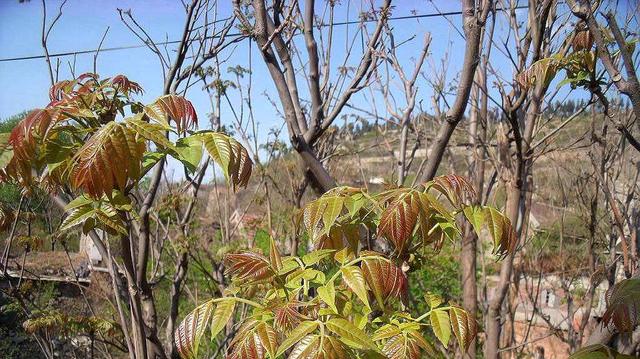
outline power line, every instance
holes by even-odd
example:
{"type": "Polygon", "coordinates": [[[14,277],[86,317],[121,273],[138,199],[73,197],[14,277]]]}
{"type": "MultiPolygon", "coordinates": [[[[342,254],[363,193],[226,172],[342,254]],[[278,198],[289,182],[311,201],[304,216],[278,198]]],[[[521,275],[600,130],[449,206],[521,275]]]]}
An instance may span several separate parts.
{"type": "MultiPolygon", "coordinates": [[[[50,54],[48,58],[54,58],[67,56],[71,56],[101,52],[106,52],[126,50],[147,47],[146,42],[145,44],[131,45],[94,49],[64,52],[50,54]]],[[[410,15],[404,16],[390,17],[387,21],[393,21],[439,17],[454,16],[461,15],[462,11],[454,11],[450,12],[442,12],[423,14],[410,15]]],[[[336,22],[332,24],[321,24],[320,27],[338,26],[342,26],[365,23],[376,22],[376,19],[367,19],[363,20],[357,20],[340,22],[336,22]]],[[[7,62],[40,59],[46,58],[45,54],[28,56],[5,58],[1,58],[0,62],[7,62]]],[[[180,40],[155,42],[156,45],[170,45],[180,43],[180,40]]],[[[231,18],[227,18],[217,20],[211,23],[200,26],[199,28],[205,27],[211,24],[228,20],[231,18]]],[[[228,37],[237,37],[244,35],[241,33],[233,33],[225,35],[228,37]]],[[[527,5],[520,5],[513,8],[514,10],[527,9],[527,5]]],[[[497,8],[496,11],[511,10],[511,8],[507,9],[503,8],[497,8]]],[[[210,36],[206,39],[217,38],[220,36],[210,36]]]]}

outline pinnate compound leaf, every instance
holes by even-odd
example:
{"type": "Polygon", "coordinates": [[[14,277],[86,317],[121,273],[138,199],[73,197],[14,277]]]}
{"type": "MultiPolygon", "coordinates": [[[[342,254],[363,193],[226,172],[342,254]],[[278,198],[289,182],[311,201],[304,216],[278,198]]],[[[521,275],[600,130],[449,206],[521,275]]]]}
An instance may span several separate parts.
{"type": "Polygon", "coordinates": [[[467,312],[462,308],[454,306],[449,311],[451,325],[456,338],[461,348],[466,351],[474,337],[477,335],[477,325],[475,319],[467,312]]]}
{"type": "Polygon", "coordinates": [[[343,216],[349,215],[353,218],[366,203],[362,189],[344,186],[334,188],[324,194],[319,198],[308,203],[303,210],[303,221],[306,228],[311,234],[314,239],[320,236],[324,236],[329,235],[331,229],[341,221],[337,221],[343,216]]]}
{"type": "Polygon", "coordinates": [[[304,321],[299,324],[296,328],[294,328],[282,342],[278,348],[276,356],[280,356],[287,350],[295,344],[306,336],[314,331],[318,328],[318,322],[312,321],[304,321]]]}
{"type": "Polygon", "coordinates": [[[611,323],[622,333],[626,333],[633,332],[640,323],[640,278],[634,277],[635,278],[625,279],[615,284],[607,294],[607,308],[603,316],[603,325],[607,326],[611,323]]]}
{"type": "Polygon", "coordinates": [[[141,173],[141,163],[146,147],[144,141],[137,137],[135,132],[121,123],[110,122],[98,130],[78,151],[72,160],[71,186],[81,189],[90,196],[94,198],[100,198],[103,194],[109,196],[115,188],[123,192],[129,180],[137,181],[141,173]]]}
{"type": "Polygon", "coordinates": [[[141,86],[137,83],[128,79],[125,75],[117,75],[110,80],[114,88],[118,89],[119,92],[122,92],[128,96],[131,93],[141,94],[144,92],[141,86]]]}
{"type": "Polygon", "coordinates": [[[362,271],[360,267],[354,266],[341,267],[342,278],[345,283],[368,308],[369,306],[368,295],[366,287],[366,282],[362,271]]]}
{"type": "Polygon", "coordinates": [[[144,107],[144,113],[150,118],[162,124],[168,124],[172,121],[174,121],[178,133],[184,133],[189,129],[197,127],[197,115],[192,103],[183,97],[175,95],[164,95],[151,104],[144,107]]]}
{"type": "Polygon", "coordinates": [[[64,118],[60,111],[54,108],[47,108],[33,110],[13,128],[3,147],[4,164],[0,173],[0,180],[12,179],[17,181],[24,187],[29,187],[33,181],[33,167],[42,164],[37,161],[36,154],[38,146],[46,138],[53,127],[64,118]],[[8,154],[13,154],[9,159],[8,154]]]}
{"type": "Polygon", "coordinates": [[[241,281],[258,282],[268,281],[268,280],[272,279],[276,272],[266,257],[258,253],[246,251],[239,253],[225,255],[224,259],[224,263],[226,267],[226,273],[241,281]]]}
{"type": "Polygon", "coordinates": [[[209,301],[197,307],[185,317],[176,330],[174,336],[174,340],[179,354],[181,358],[196,358],[200,341],[208,323],[214,305],[212,301],[209,301]]]}

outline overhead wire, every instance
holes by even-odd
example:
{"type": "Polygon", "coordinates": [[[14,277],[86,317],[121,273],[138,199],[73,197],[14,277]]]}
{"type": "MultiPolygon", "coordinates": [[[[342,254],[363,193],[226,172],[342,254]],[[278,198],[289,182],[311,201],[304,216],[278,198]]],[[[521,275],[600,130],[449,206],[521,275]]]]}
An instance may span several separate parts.
{"type": "MultiPolygon", "coordinates": [[[[106,52],[127,50],[148,47],[147,43],[142,44],[118,46],[95,49],[62,52],[49,54],[49,58],[53,58],[86,54],[90,54],[100,52],[106,52]]],[[[387,21],[395,21],[436,17],[441,17],[461,15],[462,11],[453,11],[449,12],[437,12],[425,14],[419,14],[391,17],[387,21]]],[[[318,27],[341,26],[345,26],[349,25],[376,22],[376,19],[365,19],[363,20],[356,20],[337,22],[330,24],[322,23],[318,27]]],[[[0,58],[0,62],[5,62],[22,61],[38,59],[45,59],[47,55],[33,55],[29,56],[22,56],[16,57],[0,58]]],[[[163,46],[167,45],[178,44],[182,40],[168,40],[170,41],[153,42],[157,45],[163,46]]],[[[495,11],[527,9],[528,5],[519,5],[512,8],[497,8],[495,11]]],[[[213,24],[226,21],[231,19],[231,16],[223,19],[219,19],[210,23],[204,24],[195,29],[202,28],[213,24]]],[[[228,37],[234,37],[245,36],[241,33],[232,33],[224,36],[228,37]]],[[[217,34],[213,36],[208,36],[207,39],[220,37],[217,34]]]]}

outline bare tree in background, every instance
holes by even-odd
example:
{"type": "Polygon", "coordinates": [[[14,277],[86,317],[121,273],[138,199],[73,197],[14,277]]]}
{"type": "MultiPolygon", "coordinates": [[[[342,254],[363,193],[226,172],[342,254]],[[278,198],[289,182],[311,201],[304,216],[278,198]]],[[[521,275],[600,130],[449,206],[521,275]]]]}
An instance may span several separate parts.
{"type": "Polygon", "coordinates": [[[424,181],[430,180],[435,176],[452,134],[464,115],[475,76],[476,68],[480,61],[481,47],[481,34],[493,4],[493,0],[485,0],[477,2],[473,0],[463,0],[462,5],[462,19],[465,38],[465,51],[455,98],[452,105],[446,113],[436,136],[427,151],[428,158],[423,169],[419,169],[419,176],[424,181]]]}
{"type": "MultiPolygon", "coordinates": [[[[277,90],[293,148],[298,152],[308,169],[311,181],[322,193],[337,185],[335,180],[329,173],[318,156],[316,146],[319,140],[339,115],[354,93],[368,85],[372,71],[377,62],[375,52],[379,45],[384,26],[390,13],[391,0],[385,0],[379,10],[374,10],[368,15],[377,18],[373,32],[367,35],[368,39],[356,69],[349,80],[349,70],[345,67],[350,56],[350,51],[346,54],[341,67],[336,67],[331,64],[335,61],[333,50],[333,22],[335,2],[327,2],[329,17],[327,24],[318,24],[314,0],[306,0],[303,10],[296,0],[290,2],[276,1],[269,8],[264,0],[253,0],[247,10],[239,0],[233,0],[234,10],[244,29],[256,42],[277,90]],[[305,62],[297,67],[295,60],[304,50],[298,48],[294,38],[298,29],[303,29],[305,48],[305,62]],[[306,75],[301,79],[307,83],[311,106],[308,108],[301,96],[299,71],[306,75]],[[326,44],[321,42],[320,49],[316,39],[317,33],[321,31],[323,25],[328,27],[328,38],[326,44]],[[332,72],[336,72],[338,76],[332,77],[332,72]],[[256,19],[252,24],[249,17],[256,19]]],[[[357,31],[365,32],[367,27],[362,24],[357,31]]]]}

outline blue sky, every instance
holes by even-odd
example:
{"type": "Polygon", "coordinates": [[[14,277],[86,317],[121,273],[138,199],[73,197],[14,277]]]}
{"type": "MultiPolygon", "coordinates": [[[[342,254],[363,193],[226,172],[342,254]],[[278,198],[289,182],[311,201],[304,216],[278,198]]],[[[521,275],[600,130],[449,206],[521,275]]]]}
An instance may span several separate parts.
{"type": "MultiPolygon", "coordinates": [[[[178,39],[183,24],[184,12],[179,1],[107,1],[103,0],[91,1],[69,0],[63,10],[63,16],[50,35],[49,52],[54,53],[91,49],[95,49],[107,26],[109,31],[102,48],[140,44],[139,40],[121,23],[116,8],[131,9],[137,19],[157,41],[178,39]]],[[[49,80],[46,62],[42,59],[0,62],[0,102],[0,118],[5,118],[26,109],[45,106],[48,101],[47,94],[49,80]]],[[[15,0],[1,0],[0,5],[0,58],[8,58],[44,54],[40,45],[40,32],[42,13],[42,3],[35,0],[22,4],[15,0]]],[[[463,45],[458,34],[452,29],[445,18],[429,18],[417,20],[400,20],[392,22],[397,42],[416,34],[416,39],[400,48],[400,54],[410,67],[411,58],[417,55],[423,34],[428,31],[432,33],[433,38],[430,58],[424,68],[426,74],[433,70],[432,66],[440,66],[439,62],[447,48],[451,44],[449,76],[455,77],[463,51],[463,45]]],[[[146,91],[143,100],[151,101],[162,92],[162,78],[158,60],[146,47],[101,53],[98,59],[98,72],[103,76],[123,74],[142,84],[146,91]]],[[[282,123],[263,93],[276,94],[262,60],[254,47],[253,55],[254,87],[256,113],[261,115],[258,120],[263,130],[282,123]]],[[[92,70],[93,54],[82,55],[61,57],[60,80],[70,76],[69,63],[75,62],[75,70],[77,74],[92,70]]],[[[410,15],[413,11],[419,14],[437,12],[430,2],[405,2],[397,3],[393,16],[410,15]]],[[[211,110],[208,98],[198,85],[187,93],[202,117],[211,110]]],[[[235,47],[228,65],[238,64],[248,68],[248,40],[235,47]]],[[[344,4],[337,12],[337,21],[357,19],[357,5],[352,5],[351,15],[347,16],[344,4]]],[[[443,12],[460,10],[456,1],[435,1],[438,9],[443,12]]],[[[49,20],[55,14],[60,1],[47,1],[49,20]]],[[[228,1],[221,1],[221,16],[228,16],[231,11],[228,1]]],[[[347,27],[339,27],[335,33],[335,38],[343,40],[347,27]]],[[[338,57],[344,54],[343,46],[337,40],[335,53],[338,57]]],[[[458,25],[460,18],[453,15],[450,20],[458,25]]],[[[230,113],[223,108],[223,122],[230,113]]],[[[427,86],[423,86],[424,97],[428,95],[427,86]]],[[[353,24],[349,30],[353,33],[356,28],[353,24]]]]}

